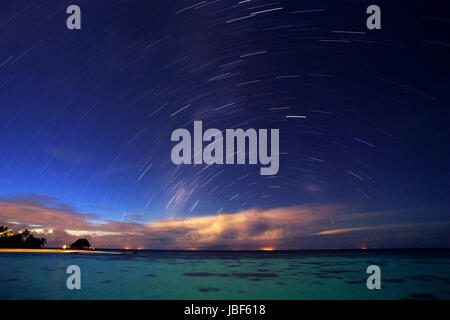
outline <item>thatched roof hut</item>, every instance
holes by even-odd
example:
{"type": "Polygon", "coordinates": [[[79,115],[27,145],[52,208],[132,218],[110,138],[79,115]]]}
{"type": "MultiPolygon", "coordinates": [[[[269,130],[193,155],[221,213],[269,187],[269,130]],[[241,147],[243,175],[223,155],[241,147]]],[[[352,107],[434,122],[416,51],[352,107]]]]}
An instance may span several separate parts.
{"type": "Polygon", "coordinates": [[[70,249],[84,250],[88,250],[92,248],[90,244],[87,239],[79,239],[70,245],[70,249]]]}

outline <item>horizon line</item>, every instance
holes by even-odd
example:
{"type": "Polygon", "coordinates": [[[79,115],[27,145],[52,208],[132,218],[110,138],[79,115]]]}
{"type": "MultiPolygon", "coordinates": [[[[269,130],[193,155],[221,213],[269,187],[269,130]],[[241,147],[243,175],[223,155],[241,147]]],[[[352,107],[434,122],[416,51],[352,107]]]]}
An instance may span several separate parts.
{"type": "MultiPolygon", "coordinates": [[[[340,248],[318,249],[253,249],[192,249],[154,249],[144,248],[140,249],[136,248],[97,248],[94,250],[84,250],[87,251],[116,250],[133,251],[185,251],[189,252],[196,251],[206,251],[210,252],[214,251],[221,252],[270,252],[278,251],[276,252],[303,251],[365,251],[388,250],[450,250],[450,246],[448,247],[407,247],[385,248],[340,248]]],[[[44,249],[62,249],[57,247],[56,247],[41,248],[44,249]]]]}

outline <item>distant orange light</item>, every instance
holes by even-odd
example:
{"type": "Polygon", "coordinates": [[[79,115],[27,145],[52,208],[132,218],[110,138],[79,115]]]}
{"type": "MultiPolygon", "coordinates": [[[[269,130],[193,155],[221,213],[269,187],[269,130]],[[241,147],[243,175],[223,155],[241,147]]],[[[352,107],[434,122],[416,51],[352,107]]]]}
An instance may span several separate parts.
{"type": "Polygon", "coordinates": [[[365,246],[361,247],[362,250],[366,250],[367,248],[368,247],[365,246]]]}
{"type": "Polygon", "coordinates": [[[198,249],[196,248],[188,248],[188,250],[195,251],[198,249]]]}
{"type": "Polygon", "coordinates": [[[127,250],[130,250],[130,247],[127,246],[123,249],[127,250]]]}
{"type": "Polygon", "coordinates": [[[272,247],[271,247],[265,247],[260,250],[265,251],[272,251],[276,249],[272,247]]]}

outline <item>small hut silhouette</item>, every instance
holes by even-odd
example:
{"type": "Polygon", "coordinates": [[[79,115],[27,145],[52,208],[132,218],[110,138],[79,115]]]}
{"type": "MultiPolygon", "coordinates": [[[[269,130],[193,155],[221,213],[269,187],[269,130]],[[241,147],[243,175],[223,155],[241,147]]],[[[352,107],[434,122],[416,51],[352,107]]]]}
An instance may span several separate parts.
{"type": "Polygon", "coordinates": [[[79,239],[70,245],[70,249],[83,250],[89,250],[93,249],[87,239],[79,239]]]}

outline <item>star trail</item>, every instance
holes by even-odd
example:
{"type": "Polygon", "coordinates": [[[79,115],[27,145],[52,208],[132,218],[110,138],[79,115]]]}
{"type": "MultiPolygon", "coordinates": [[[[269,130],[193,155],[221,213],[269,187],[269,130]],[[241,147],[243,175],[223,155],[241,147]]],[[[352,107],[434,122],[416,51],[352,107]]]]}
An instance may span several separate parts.
{"type": "MultiPolygon", "coordinates": [[[[146,1],[20,1],[0,4],[0,198],[5,202],[31,201],[82,214],[92,223],[116,222],[140,225],[174,219],[213,217],[246,211],[308,206],[350,206],[366,212],[407,211],[401,219],[417,224],[448,220],[449,196],[449,57],[448,20],[432,7],[424,8],[414,1],[407,10],[399,3],[379,2],[383,13],[381,30],[367,30],[366,1],[276,1],[272,0],[146,1]],[[174,165],[170,158],[172,132],[178,128],[193,128],[194,121],[202,121],[205,128],[280,129],[279,172],[274,176],[261,176],[257,165],[174,165]],[[81,7],[81,30],[68,30],[66,7],[75,3],[81,7]]],[[[363,230],[398,219],[382,215],[374,221],[362,220],[361,225],[334,225],[334,215],[321,224],[323,230],[355,227],[363,230]]],[[[435,233],[437,244],[449,236],[435,233]]]]}

